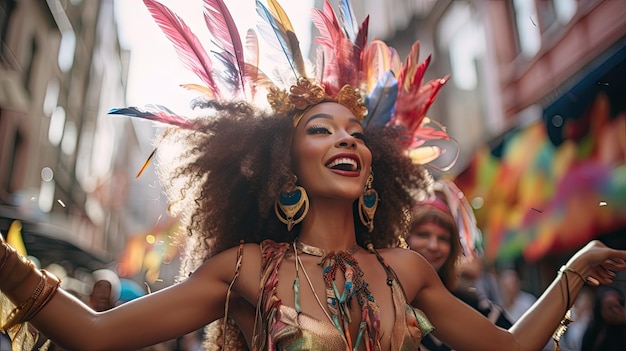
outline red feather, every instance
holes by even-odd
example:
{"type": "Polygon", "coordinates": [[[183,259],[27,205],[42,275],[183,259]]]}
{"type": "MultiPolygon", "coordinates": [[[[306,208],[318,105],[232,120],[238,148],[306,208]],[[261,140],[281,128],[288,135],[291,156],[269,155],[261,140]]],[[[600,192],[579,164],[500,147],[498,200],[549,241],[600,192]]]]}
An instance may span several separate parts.
{"type": "MultiPolygon", "coordinates": [[[[363,60],[368,38],[369,16],[367,16],[360,26],[359,31],[356,37],[354,44],[354,51],[353,56],[355,61],[355,65],[363,70],[363,60]]],[[[363,77],[358,77],[359,81],[363,79],[363,77]]]]}
{"type": "Polygon", "coordinates": [[[437,96],[440,90],[450,77],[448,76],[442,78],[431,80],[425,86],[414,85],[415,89],[412,89],[408,92],[403,89],[399,89],[395,107],[395,111],[394,120],[390,123],[397,125],[405,126],[408,130],[413,131],[419,128],[425,115],[437,96]]]}
{"type": "Polygon", "coordinates": [[[169,40],[173,43],[179,58],[182,62],[184,66],[193,72],[213,91],[215,96],[220,96],[219,89],[213,80],[212,71],[212,61],[196,36],[180,17],[179,17],[167,7],[156,1],[152,0],[144,0],[144,3],[155,21],[169,40]]]}
{"type": "Polygon", "coordinates": [[[235,23],[230,13],[223,0],[204,0],[204,18],[208,29],[220,50],[224,52],[229,64],[228,70],[236,70],[233,75],[238,77],[239,84],[235,88],[233,93],[242,90],[245,84],[244,75],[245,77],[245,69],[243,47],[239,33],[235,23]]]}

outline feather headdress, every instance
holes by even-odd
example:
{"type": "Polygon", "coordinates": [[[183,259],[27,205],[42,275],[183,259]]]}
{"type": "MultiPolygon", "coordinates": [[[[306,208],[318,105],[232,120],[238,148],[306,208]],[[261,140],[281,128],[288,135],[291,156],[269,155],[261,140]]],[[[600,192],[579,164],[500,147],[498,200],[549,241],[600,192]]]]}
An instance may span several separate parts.
{"type": "Polygon", "coordinates": [[[431,206],[451,216],[456,224],[458,229],[460,242],[463,255],[466,259],[479,258],[484,255],[483,241],[482,234],[477,224],[472,207],[462,191],[456,185],[453,181],[446,179],[440,179],[435,182],[431,194],[423,200],[416,202],[416,207],[427,206],[431,206]]]}
{"type": "MultiPolygon", "coordinates": [[[[328,0],[324,0],[323,9],[312,9],[312,21],[321,34],[316,41],[317,47],[315,68],[311,74],[300,49],[300,44],[290,20],[277,0],[267,0],[267,6],[256,0],[257,13],[261,20],[256,31],[249,29],[243,41],[224,0],[203,0],[204,17],[213,49],[208,53],[199,39],[179,16],[155,0],[143,0],[155,21],[173,45],[184,66],[196,74],[205,85],[185,84],[181,86],[201,93],[203,98],[224,101],[244,100],[254,104],[256,95],[262,91],[266,91],[268,104],[276,113],[293,110],[304,111],[320,102],[333,101],[345,105],[365,126],[389,126],[406,130],[403,147],[415,163],[426,164],[442,155],[442,148],[424,144],[431,140],[451,140],[444,129],[425,116],[449,76],[424,82],[424,76],[430,62],[430,56],[419,63],[419,40],[414,46],[403,64],[395,49],[378,40],[368,42],[369,17],[359,24],[356,20],[349,0],[338,0],[339,17],[328,0]],[[272,71],[281,73],[271,78],[259,68],[259,38],[263,39],[271,50],[268,55],[277,67],[272,71]]],[[[141,109],[130,107],[110,110],[109,114],[121,114],[148,119],[184,128],[194,128],[192,123],[164,108],[141,109]]],[[[302,114],[296,114],[295,123],[302,114]]]]}

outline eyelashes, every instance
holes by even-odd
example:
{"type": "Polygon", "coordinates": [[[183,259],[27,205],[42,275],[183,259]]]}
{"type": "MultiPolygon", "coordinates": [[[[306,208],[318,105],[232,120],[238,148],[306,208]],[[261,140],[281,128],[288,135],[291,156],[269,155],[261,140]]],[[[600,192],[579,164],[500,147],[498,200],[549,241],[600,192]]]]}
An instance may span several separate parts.
{"type": "Polygon", "coordinates": [[[325,127],[314,126],[307,129],[307,134],[311,135],[318,134],[331,134],[330,130],[329,129],[325,127]]]}
{"type": "Polygon", "coordinates": [[[365,137],[363,133],[361,132],[355,132],[357,133],[353,133],[352,136],[356,138],[361,140],[365,140],[365,137]]]}
{"type": "MultiPolygon", "coordinates": [[[[332,132],[329,128],[320,126],[313,126],[309,128],[306,131],[308,135],[323,134],[332,134],[332,132]]],[[[351,134],[353,137],[362,140],[366,139],[365,138],[363,132],[358,131],[360,132],[355,132],[351,134]]]]}

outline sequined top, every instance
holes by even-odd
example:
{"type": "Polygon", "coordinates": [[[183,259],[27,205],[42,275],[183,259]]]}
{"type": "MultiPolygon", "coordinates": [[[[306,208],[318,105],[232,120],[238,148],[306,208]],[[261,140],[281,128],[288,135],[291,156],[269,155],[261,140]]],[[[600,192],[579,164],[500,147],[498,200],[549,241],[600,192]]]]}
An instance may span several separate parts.
{"type": "MultiPolygon", "coordinates": [[[[281,300],[276,296],[276,288],[278,284],[278,271],[285,255],[290,247],[290,243],[277,243],[267,239],[260,245],[262,253],[262,275],[261,286],[263,290],[257,306],[256,326],[252,342],[253,350],[287,351],[294,350],[347,350],[348,345],[341,332],[328,322],[318,320],[304,313],[299,316],[293,308],[282,304],[281,300]]],[[[422,312],[408,304],[401,286],[391,268],[383,264],[390,277],[393,302],[396,317],[391,335],[391,351],[417,350],[420,345],[421,338],[432,330],[432,326],[422,312]]]]}

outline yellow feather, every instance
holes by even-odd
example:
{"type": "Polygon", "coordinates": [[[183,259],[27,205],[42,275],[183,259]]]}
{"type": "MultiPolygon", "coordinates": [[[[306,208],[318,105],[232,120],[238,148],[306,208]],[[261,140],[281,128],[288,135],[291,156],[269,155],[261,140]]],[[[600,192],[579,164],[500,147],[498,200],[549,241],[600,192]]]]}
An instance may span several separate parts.
{"type": "Polygon", "coordinates": [[[426,146],[422,147],[419,147],[408,151],[408,155],[415,164],[419,164],[423,165],[428,163],[438,158],[441,154],[441,149],[436,146],[426,146]]]}
{"type": "Polygon", "coordinates": [[[212,90],[205,86],[200,85],[196,84],[181,84],[180,86],[188,90],[192,90],[197,91],[210,98],[215,98],[215,96],[212,90]]]}
{"type": "Polygon", "coordinates": [[[144,163],[139,172],[137,173],[136,178],[139,178],[144,171],[151,162],[157,150],[157,148],[155,148],[152,152],[148,158],[144,163]]]}
{"type": "Polygon", "coordinates": [[[290,31],[295,33],[292,25],[285,11],[276,0],[268,0],[269,9],[272,15],[283,27],[285,31],[290,31]]]}
{"type": "Polygon", "coordinates": [[[26,256],[27,252],[24,244],[21,231],[22,227],[20,220],[14,220],[11,224],[8,231],[7,238],[7,243],[15,249],[19,253],[24,256],[26,256]]]}

